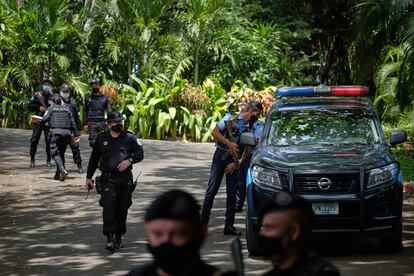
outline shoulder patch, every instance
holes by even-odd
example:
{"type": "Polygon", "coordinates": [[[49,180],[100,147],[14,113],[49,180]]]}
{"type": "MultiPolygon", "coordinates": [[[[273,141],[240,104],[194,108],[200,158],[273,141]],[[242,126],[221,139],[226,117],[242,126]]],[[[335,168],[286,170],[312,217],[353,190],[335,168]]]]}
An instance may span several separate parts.
{"type": "Polygon", "coordinates": [[[137,137],[136,141],[139,146],[142,146],[142,144],[138,138],[137,137]]]}

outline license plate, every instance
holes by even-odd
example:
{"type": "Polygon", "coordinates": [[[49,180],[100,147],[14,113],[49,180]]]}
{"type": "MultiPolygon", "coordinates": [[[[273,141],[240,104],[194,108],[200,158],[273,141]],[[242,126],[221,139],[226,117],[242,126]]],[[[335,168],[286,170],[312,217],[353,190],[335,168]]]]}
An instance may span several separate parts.
{"type": "Polygon", "coordinates": [[[338,215],[339,213],[339,204],[337,203],[312,203],[312,205],[313,211],[315,215],[338,215]]]}

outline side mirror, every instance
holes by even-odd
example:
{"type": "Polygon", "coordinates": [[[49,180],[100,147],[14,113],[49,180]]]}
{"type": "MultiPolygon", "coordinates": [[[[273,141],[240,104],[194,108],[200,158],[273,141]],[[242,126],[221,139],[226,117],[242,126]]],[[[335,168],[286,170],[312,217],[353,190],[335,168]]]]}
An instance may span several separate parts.
{"type": "Polygon", "coordinates": [[[390,142],[391,146],[398,145],[396,144],[404,143],[407,139],[407,135],[406,131],[402,130],[397,130],[399,131],[393,131],[390,136],[390,142]]]}
{"type": "Polygon", "coordinates": [[[256,139],[253,134],[254,133],[242,133],[240,137],[240,144],[254,147],[255,145],[256,147],[256,139]]]}

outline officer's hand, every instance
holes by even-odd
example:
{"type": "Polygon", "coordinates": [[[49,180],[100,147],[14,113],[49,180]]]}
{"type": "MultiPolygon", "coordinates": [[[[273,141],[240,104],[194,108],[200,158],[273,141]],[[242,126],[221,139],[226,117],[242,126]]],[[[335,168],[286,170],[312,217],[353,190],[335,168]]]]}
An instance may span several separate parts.
{"type": "Polygon", "coordinates": [[[42,106],[40,106],[40,110],[39,108],[40,112],[45,112],[46,111],[44,107],[42,106]]]}
{"type": "Polygon", "coordinates": [[[128,160],[125,160],[121,162],[118,166],[118,170],[121,172],[125,171],[131,164],[132,163],[128,160]]]}
{"type": "Polygon", "coordinates": [[[238,145],[235,143],[230,143],[228,147],[229,147],[229,149],[232,153],[233,154],[237,154],[238,152],[238,145]]]}
{"type": "Polygon", "coordinates": [[[236,166],[234,162],[226,166],[225,171],[226,174],[229,175],[233,173],[236,169],[236,166]]]}
{"type": "Polygon", "coordinates": [[[93,189],[93,183],[91,179],[86,179],[85,186],[88,190],[93,189]]]}
{"type": "Polygon", "coordinates": [[[73,139],[75,143],[79,143],[80,141],[80,136],[76,136],[74,137],[73,138],[73,139]]]}

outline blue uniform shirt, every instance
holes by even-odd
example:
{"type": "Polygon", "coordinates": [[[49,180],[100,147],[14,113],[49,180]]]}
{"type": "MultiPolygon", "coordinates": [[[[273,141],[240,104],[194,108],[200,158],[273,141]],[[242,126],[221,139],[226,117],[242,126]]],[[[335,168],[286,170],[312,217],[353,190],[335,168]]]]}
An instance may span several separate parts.
{"type": "MultiPolygon", "coordinates": [[[[254,135],[255,139],[259,139],[259,143],[261,138],[264,126],[263,123],[258,120],[253,124],[251,131],[254,135]]],[[[253,147],[252,148],[252,155],[254,154],[257,149],[257,146],[253,147]]]]}
{"type": "MultiPolygon", "coordinates": [[[[245,131],[249,128],[249,122],[244,122],[242,114],[240,114],[235,121],[235,124],[237,124],[239,128],[239,133],[241,133],[245,131]]],[[[226,130],[225,121],[229,120],[234,116],[233,113],[227,113],[217,124],[217,126],[224,135],[226,130]]],[[[227,150],[227,148],[225,148],[221,147],[216,141],[216,147],[220,148],[224,150],[227,150]]]]}

